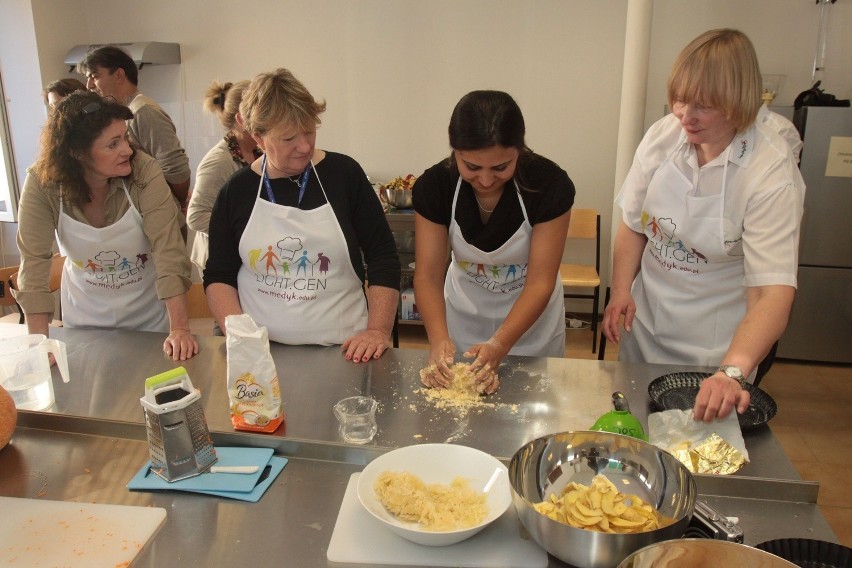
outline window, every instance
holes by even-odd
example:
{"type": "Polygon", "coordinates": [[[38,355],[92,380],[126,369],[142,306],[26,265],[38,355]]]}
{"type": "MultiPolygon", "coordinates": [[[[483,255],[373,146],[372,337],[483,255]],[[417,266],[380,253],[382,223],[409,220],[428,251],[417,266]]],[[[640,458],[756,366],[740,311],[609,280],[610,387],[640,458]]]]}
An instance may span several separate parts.
{"type": "Polygon", "coordinates": [[[19,194],[15,163],[5,103],[6,99],[3,84],[2,72],[0,72],[0,221],[11,222],[16,221],[17,203],[19,194]]]}

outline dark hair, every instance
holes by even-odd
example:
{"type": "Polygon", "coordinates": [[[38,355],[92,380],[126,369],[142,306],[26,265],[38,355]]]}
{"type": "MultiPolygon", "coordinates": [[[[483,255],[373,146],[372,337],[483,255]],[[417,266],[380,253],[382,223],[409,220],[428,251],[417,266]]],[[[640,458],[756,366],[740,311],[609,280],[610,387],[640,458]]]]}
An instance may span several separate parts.
{"type": "Polygon", "coordinates": [[[112,75],[117,69],[121,68],[130,82],[134,85],[138,85],[138,70],[132,58],[123,50],[116,46],[106,45],[95,49],[89,52],[85,57],[78,65],[78,72],[84,75],[98,66],[109,70],[112,75]]]}
{"type": "MultiPolygon", "coordinates": [[[[525,185],[523,171],[534,155],[525,143],[525,122],[517,102],[506,92],[490,90],[480,90],[470,92],[461,98],[454,108],[448,130],[451,149],[464,151],[485,149],[495,146],[518,149],[519,153],[515,177],[520,190],[530,190],[525,185]]],[[[451,170],[457,171],[455,160],[451,154],[447,162],[451,170]]]]}
{"type": "Polygon", "coordinates": [[[49,105],[48,96],[51,93],[55,93],[61,98],[66,96],[77,90],[86,91],[86,86],[81,82],[74,78],[65,78],[50,82],[43,90],[42,93],[45,105],[49,105]]]}
{"type": "Polygon", "coordinates": [[[456,105],[452,114],[448,130],[450,146],[455,150],[478,150],[494,146],[513,147],[522,152],[528,149],[525,143],[525,122],[520,108],[511,96],[501,91],[481,90],[468,93],[456,105]]]}
{"type": "Polygon", "coordinates": [[[55,185],[62,198],[77,204],[90,202],[89,190],[84,179],[85,168],[82,161],[89,153],[95,139],[116,120],[130,120],[133,116],[133,112],[110,97],[101,97],[95,92],[76,91],[58,102],[42,130],[38,157],[32,169],[33,174],[38,178],[42,186],[55,185]]]}

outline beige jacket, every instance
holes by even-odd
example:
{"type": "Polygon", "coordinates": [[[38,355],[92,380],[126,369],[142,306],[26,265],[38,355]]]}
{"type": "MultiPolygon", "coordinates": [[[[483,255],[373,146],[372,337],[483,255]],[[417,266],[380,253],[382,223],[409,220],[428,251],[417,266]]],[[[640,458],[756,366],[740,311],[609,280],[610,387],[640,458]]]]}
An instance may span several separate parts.
{"type": "MultiPolygon", "coordinates": [[[[157,292],[160,300],[186,293],[191,284],[191,266],[181,232],[184,220],[172,197],[171,192],[156,161],[143,152],[137,152],[133,164],[133,174],[125,181],[132,202],[143,217],[143,229],[151,244],[152,258],[157,271],[157,292]]],[[[19,221],[17,243],[21,256],[21,260],[16,297],[25,314],[34,313],[53,313],[54,299],[49,289],[49,276],[60,212],[60,204],[55,186],[42,187],[35,175],[27,174],[19,206],[19,221]]],[[[113,224],[125,214],[129,206],[119,180],[113,178],[105,205],[105,219],[107,225],[113,224]]],[[[64,208],[65,214],[78,221],[90,224],[79,207],[65,203],[64,208]]]]}

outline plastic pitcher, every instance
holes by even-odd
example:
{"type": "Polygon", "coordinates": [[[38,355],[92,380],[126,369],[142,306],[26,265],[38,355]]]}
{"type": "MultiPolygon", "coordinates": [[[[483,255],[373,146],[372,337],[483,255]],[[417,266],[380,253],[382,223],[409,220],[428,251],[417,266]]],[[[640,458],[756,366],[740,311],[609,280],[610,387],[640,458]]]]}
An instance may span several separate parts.
{"type": "Polygon", "coordinates": [[[48,355],[53,354],[64,382],[69,382],[69,376],[65,343],[39,334],[31,334],[0,341],[0,385],[10,393],[17,408],[23,410],[43,410],[51,406],[55,401],[50,362],[48,355]]]}

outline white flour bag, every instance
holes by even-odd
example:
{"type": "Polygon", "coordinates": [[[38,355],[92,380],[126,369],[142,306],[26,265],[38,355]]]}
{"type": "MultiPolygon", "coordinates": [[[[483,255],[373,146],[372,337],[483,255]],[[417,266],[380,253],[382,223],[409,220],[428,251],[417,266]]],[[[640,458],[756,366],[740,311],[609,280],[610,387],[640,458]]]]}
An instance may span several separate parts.
{"type": "Polygon", "coordinates": [[[266,327],[258,326],[248,314],[226,316],[227,386],[232,424],[235,430],[262,432],[273,432],[283,423],[284,417],[280,386],[276,368],[269,349],[268,333],[266,327]]]}

